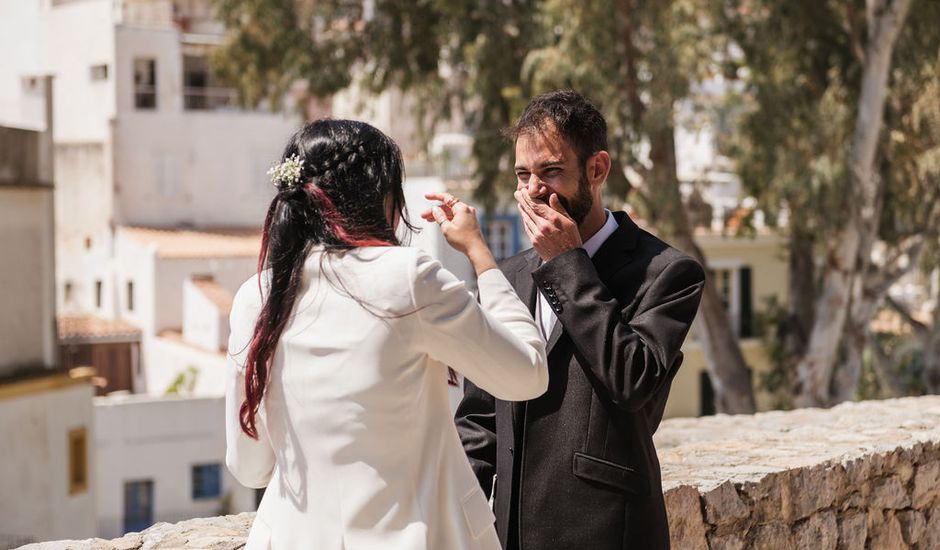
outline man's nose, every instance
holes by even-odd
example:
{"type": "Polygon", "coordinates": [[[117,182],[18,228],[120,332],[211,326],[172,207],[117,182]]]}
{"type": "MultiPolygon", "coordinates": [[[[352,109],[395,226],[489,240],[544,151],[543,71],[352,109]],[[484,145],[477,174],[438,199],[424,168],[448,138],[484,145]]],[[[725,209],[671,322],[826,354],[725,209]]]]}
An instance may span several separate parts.
{"type": "Polygon", "coordinates": [[[536,175],[531,175],[527,183],[527,188],[526,190],[530,197],[534,198],[538,198],[547,193],[547,188],[543,181],[541,181],[536,175]]]}

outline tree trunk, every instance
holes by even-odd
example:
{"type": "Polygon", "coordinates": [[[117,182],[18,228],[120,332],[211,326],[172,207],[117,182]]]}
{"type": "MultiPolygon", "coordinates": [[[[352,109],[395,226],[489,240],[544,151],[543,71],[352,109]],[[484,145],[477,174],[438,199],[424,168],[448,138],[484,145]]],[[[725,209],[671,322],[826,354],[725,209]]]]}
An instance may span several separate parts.
{"type": "Polygon", "coordinates": [[[869,257],[871,250],[862,250],[860,244],[874,242],[870,235],[877,230],[876,208],[883,188],[874,166],[876,149],[883,121],[888,75],[895,43],[912,0],[867,0],[868,38],[862,70],[861,91],[853,136],[848,156],[848,164],[852,194],[847,205],[847,221],[832,241],[836,244],[828,250],[821,291],[815,310],[814,323],[806,353],[798,363],[795,403],[799,406],[825,406],[829,404],[830,384],[850,304],[850,295],[856,276],[859,256],[869,257]]]}
{"type": "MultiPolygon", "coordinates": [[[[696,325],[706,360],[706,365],[715,394],[715,406],[717,411],[730,414],[747,414],[756,411],[750,373],[742,353],[728,314],[715,288],[711,275],[707,273],[705,286],[699,311],[699,321],[696,325]]],[[[651,147],[650,153],[652,181],[648,182],[648,192],[651,196],[651,216],[657,228],[665,231],[674,244],[697,259],[703,266],[707,266],[707,262],[701,250],[694,241],[693,230],[680,194],[676,168],[674,127],[669,123],[650,136],[651,147]]]]}
{"type": "Polygon", "coordinates": [[[936,394],[940,394],[940,312],[940,305],[937,305],[935,313],[933,323],[928,335],[924,340],[923,350],[924,356],[924,362],[922,376],[922,382],[925,393],[936,394]]]}

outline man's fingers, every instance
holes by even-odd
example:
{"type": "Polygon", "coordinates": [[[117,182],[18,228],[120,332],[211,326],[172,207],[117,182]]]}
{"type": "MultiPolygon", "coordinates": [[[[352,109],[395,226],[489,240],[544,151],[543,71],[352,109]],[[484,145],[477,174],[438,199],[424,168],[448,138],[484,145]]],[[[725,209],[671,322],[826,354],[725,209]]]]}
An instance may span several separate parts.
{"type": "Polygon", "coordinates": [[[567,211],[561,203],[558,197],[557,193],[552,193],[549,198],[549,205],[552,209],[561,214],[569,218],[567,211]]]}
{"type": "Polygon", "coordinates": [[[521,218],[523,222],[523,227],[529,239],[533,240],[536,234],[537,230],[536,226],[529,216],[527,212],[525,212],[521,205],[516,205],[521,215],[521,218]]]}

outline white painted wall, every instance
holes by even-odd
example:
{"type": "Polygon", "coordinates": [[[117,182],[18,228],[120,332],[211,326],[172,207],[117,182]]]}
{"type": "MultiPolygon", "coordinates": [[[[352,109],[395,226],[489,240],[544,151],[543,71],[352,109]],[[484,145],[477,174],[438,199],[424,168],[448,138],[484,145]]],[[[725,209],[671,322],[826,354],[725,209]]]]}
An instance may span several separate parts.
{"type": "Polygon", "coordinates": [[[40,5],[39,0],[17,0],[0,2],[0,80],[0,125],[34,129],[40,129],[45,127],[42,98],[41,94],[23,94],[22,76],[37,74],[39,66],[39,25],[40,5]]]}
{"type": "Polygon", "coordinates": [[[148,29],[122,26],[117,28],[118,43],[116,81],[118,116],[115,126],[115,172],[117,223],[160,226],[187,224],[199,226],[260,226],[273,191],[265,171],[277,161],[288,138],[300,125],[299,117],[292,113],[275,114],[234,110],[216,111],[184,111],[182,101],[182,52],[179,33],[174,30],[148,29]],[[156,111],[135,110],[133,102],[133,61],[138,57],[156,59],[158,96],[156,111]]]}
{"type": "Polygon", "coordinates": [[[216,305],[193,283],[191,278],[187,278],[183,285],[183,312],[182,337],[188,343],[207,350],[216,351],[227,349],[227,345],[229,333],[229,322],[227,314],[222,313],[216,305]]]}
{"type": "Polygon", "coordinates": [[[0,314],[0,375],[24,367],[50,367],[56,364],[55,295],[54,264],[53,196],[51,188],[35,187],[17,187],[0,185],[0,259],[0,300],[3,310],[0,314]]]}
{"type": "Polygon", "coordinates": [[[27,537],[37,541],[87,538],[95,535],[95,502],[93,495],[95,484],[94,461],[95,457],[92,400],[94,390],[90,383],[81,383],[61,388],[0,399],[0,439],[3,443],[0,487],[0,538],[27,537]],[[85,427],[87,434],[89,487],[87,491],[69,496],[69,465],[68,438],[69,430],[85,427]]]}
{"type": "Polygon", "coordinates": [[[115,242],[113,254],[114,270],[114,285],[121,289],[120,304],[116,310],[120,317],[139,327],[145,335],[153,334],[156,329],[156,314],[158,299],[173,300],[175,296],[160,298],[155,289],[157,253],[156,247],[136,240],[128,236],[119,227],[115,234],[115,242]],[[133,281],[135,289],[134,310],[128,311],[125,293],[127,281],[133,281]]]}
{"type": "Polygon", "coordinates": [[[167,389],[180,373],[186,373],[192,366],[198,372],[192,394],[199,396],[218,396],[224,392],[225,372],[230,366],[224,352],[212,352],[180,341],[167,338],[154,337],[148,339],[146,347],[145,370],[147,394],[156,396],[165,395],[167,389]]]}
{"type": "Polygon", "coordinates": [[[173,522],[195,517],[205,517],[254,510],[254,491],[238,485],[225,468],[224,401],[223,397],[157,398],[136,395],[129,396],[97,397],[94,401],[97,455],[97,475],[96,490],[98,518],[97,535],[103,538],[113,538],[122,535],[124,504],[124,481],[152,479],[154,483],[154,520],[173,522]],[[218,462],[222,467],[222,499],[192,500],[192,465],[218,462]],[[225,500],[229,500],[228,509],[223,508],[225,500]]]}
{"type": "MultiPolygon", "coordinates": [[[[38,51],[40,70],[54,75],[54,138],[56,142],[105,142],[109,137],[109,123],[115,117],[114,74],[115,45],[112,12],[112,0],[84,0],[79,2],[70,2],[44,8],[39,19],[38,51]],[[90,70],[92,65],[108,64],[108,79],[103,81],[92,81],[90,70]]],[[[31,25],[29,20],[22,24],[31,25]]]]}
{"type": "Polygon", "coordinates": [[[156,258],[155,266],[155,296],[160,298],[156,304],[154,326],[156,332],[169,329],[180,330],[183,325],[183,282],[192,275],[211,275],[217,283],[234,294],[243,282],[256,272],[257,264],[257,257],[238,257],[236,258],[213,258],[189,259],[156,258]]]}

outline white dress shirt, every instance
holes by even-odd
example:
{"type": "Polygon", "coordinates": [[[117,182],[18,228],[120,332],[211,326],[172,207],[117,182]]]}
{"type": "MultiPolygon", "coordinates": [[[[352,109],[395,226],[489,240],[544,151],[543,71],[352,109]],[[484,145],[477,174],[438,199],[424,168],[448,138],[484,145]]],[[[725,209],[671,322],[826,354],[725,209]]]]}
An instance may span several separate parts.
{"type": "MultiPolygon", "coordinates": [[[[589,257],[593,257],[610,235],[611,235],[618,229],[619,225],[610,211],[605,208],[606,218],[606,223],[592,236],[580,246],[588,253],[589,257]]],[[[554,327],[557,317],[543,294],[539,291],[536,306],[536,316],[542,336],[547,342],[554,327]]]]}

